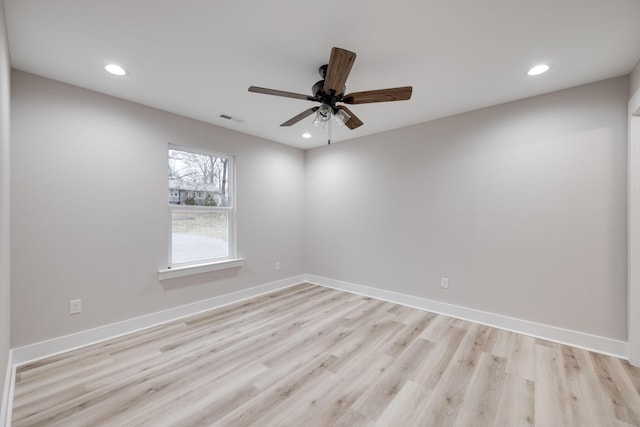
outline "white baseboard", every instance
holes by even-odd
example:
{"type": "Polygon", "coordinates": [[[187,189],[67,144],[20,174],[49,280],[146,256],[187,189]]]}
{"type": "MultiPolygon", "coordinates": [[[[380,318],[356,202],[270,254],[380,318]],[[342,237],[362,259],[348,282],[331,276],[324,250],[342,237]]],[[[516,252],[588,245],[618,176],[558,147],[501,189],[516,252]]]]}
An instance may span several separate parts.
{"type": "Polygon", "coordinates": [[[103,326],[13,349],[13,367],[78,348],[162,324],[199,313],[277,290],[289,287],[304,282],[305,275],[299,275],[258,286],[184,305],[103,326]]]}
{"type": "Polygon", "coordinates": [[[0,426],[9,427],[11,424],[11,418],[13,397],[15,370],[13,359],[13,350],[10,350],[8,356],[8,360],[2,396],[2,400],[0,403],[0,426]]]}
{"type": "Polygon", "coordinates": [[[607,338],[523,320],[386,290],[337,280],[309,274],[304,274],[277,281],[150,314],[13,349],[10,351],[0,411],[0,421],[10,426],[11,414],[11,407],[16,367],[20,365],[64,352],[155,326],[185,317],[306,282],[387,301],[502,329],[625,359],[628,358],[629,347],[627,342],[607,338]]]}
{"type": "Polygon", "coordinates": [[[627,342],[542,324],[441,302],[382,289],[336,280],[314,275],[308,274],[305,277],[307,282],[395,303],[473,322],[522,334],[592,351],[628,360],[629,347],[627,342]]]}

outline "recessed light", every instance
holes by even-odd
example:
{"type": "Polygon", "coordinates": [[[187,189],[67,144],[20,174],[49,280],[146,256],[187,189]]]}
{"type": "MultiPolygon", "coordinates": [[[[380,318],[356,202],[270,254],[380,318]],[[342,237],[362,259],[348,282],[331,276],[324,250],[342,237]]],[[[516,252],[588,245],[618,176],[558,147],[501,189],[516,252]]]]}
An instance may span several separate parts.
{"type": "Polygon", "coordinates": [[[114,75],[121,76],[123,76],[127,74],[126,70],[120,66],[116,64],[109,64],[104,67],[106,71],[114,75]]]}
{"type": "Polygon", "coordinates": [[[306,139],[311,138],[312,135],[309,133],[305,133],[301,135],[303,136],[302,137],[306,139]]]}
{"type": "Polygon", "coordinates": [[[530,76],[533,76],[541,74],[549,70],[549,65],[544,64],[540,64],[533,67],[529,70],[527,74],[530,76]]]}

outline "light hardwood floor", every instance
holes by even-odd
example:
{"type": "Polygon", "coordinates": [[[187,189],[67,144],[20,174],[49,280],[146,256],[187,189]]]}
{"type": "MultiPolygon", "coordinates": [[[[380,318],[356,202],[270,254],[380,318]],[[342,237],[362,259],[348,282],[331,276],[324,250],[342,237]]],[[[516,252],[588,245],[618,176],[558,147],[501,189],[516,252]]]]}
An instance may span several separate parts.
{"type": "Polygon", "coordinates": [[[509,332],[340,291],[304,284],[19,367],[14,395],[13,422],[15,426],[279,426],[311,427],[316,426],[566,426],[640,426],[640,369],[631,367],[626,361],[509,332]]]}

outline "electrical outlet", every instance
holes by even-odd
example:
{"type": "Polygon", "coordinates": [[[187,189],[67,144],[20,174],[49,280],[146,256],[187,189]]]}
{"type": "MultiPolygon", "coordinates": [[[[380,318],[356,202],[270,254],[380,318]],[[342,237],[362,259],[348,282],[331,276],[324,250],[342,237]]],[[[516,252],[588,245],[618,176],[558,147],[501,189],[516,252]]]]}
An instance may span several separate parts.
{"type": "Polygon", "coordinates": [[[77,299],[75,300],[71,300],[69,304],[69,314],[74,315],[72,314],[77,314],[81,313],[82,309],[81,299],[77,299]]]}
{"type": "Polygon", "coordinates": [[[441,280],[441,288],[448,289],[448,278],[444,277],[442,277],[441,280]]]}
{"type": "Polygon", "coordinates": [[[275,262],[274,269],[277,271],[281,270],[280,269],[280,262],[275,262]]]}

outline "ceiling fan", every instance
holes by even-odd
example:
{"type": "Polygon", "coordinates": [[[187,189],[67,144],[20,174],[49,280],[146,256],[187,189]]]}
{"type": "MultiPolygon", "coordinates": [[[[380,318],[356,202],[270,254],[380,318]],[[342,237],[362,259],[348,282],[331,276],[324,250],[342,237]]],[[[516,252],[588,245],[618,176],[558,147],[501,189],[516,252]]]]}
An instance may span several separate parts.
{"type": "Polygon", "coordinates": [[[350,129],[355,129],[364,124],[353,112],[343,105],[336,105],[340,103],[349,104],[358,104],[407,100],[411,98],[412,92],[412,86],[407,86],[394,88],[356,92],[345,94],[346,88],[345,84],[356,57],[356,53],[333,46],[329,63],[320,67],[319,72],[322,78],[312,86],[312,95],[307,95],[253,86],[250,86],[248,90],[252,92],[318,102],[320,106],[312,107],[284,122],[279,126],[290,126],[316,112],[315,124],[329,123],[329,145],[331,142],[331,115],[339,120],[350,129]]]}

